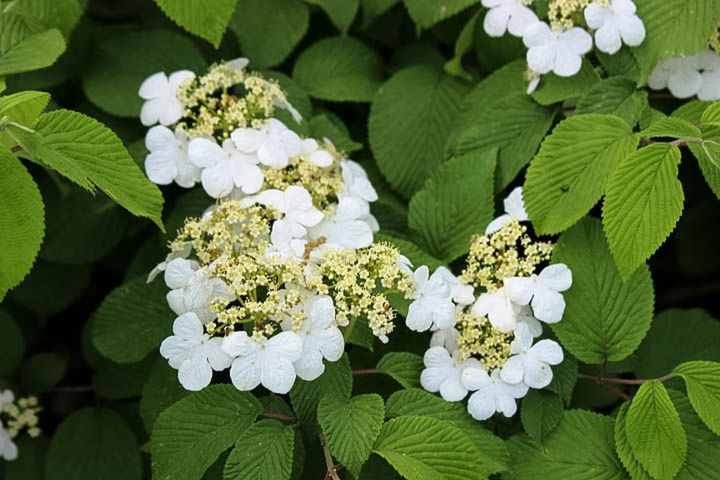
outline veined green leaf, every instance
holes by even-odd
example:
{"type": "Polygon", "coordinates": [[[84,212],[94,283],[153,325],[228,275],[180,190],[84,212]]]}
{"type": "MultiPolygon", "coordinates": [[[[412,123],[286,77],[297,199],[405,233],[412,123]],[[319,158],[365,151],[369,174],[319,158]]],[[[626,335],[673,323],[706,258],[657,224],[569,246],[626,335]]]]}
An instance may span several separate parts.
{"type": "Polygon", "coordinates": [[[229,23],[238,0],[215,0],[210,6],[203,0],[154,0],[157,4],[170,19],[189,32],[203,38],[211,43],[217,49],[220,44],[223,35],[229,23]]]}
{"type": "Polygon", "coordinates": [[[294,430],[276,420],[261,420],[241,433],[226,462],[223,475],[223,480],[242,480],[250,478],[258,480],[289,480],[291,473],[293,460],[294,430]]]}
{"type": "Polygon", "coordinates": [[[720,362],[692,361],[678,365],[673,372],[684,379],[687,389],[690,402],[695,410],[703,421],[715,434],[720,435],[720,362]]]}

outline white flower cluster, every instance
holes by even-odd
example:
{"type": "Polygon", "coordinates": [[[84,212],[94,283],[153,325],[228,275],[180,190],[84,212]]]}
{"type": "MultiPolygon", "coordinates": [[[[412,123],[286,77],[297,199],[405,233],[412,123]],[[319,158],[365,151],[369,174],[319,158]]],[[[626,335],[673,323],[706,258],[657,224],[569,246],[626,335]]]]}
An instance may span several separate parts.
{"type": "Polygon", "coordinates": [[[565,307],[562,292],[572,287],[571,271],[563,264],[553,264],[534,274],[538,264],[549,260],[552,244],[532,242],[520,222],[528,219],[522,201],[522,192],[519,187],[505,200],[506,214],[491,222],[487,234],[473,238],[466,269],[460,277],[455,277],[447,268],[439,267],[430,277],[426,266],[415,271],[415,298],[409,309],[406,325],[413,330],[434,332],[424,359],[425,368],[421,375],[421,384],[427,391],[439,393],[448,402],[462,401],[471,392],[467,410],[476,419],[485,420],[498,411],[510,418],[516,411],[516,399],[523,397],[530,388],[540,389],[549,385],[552,379],[552,366],[563,362],[563,351],[557,343],[548,339],[535,341],[542,333],[541,323],[555,323],[562,319],[565,307]]]}
{"type": "Polygon", "coordinates": [[[38,426],[38,419],[37,414],[42,410],[38,405],[38,399],[34,397],[21,398],[16,401],[15,396],[12,391],[8,390],[0,391],[0,415],[4,418],[0,418],[0,457],[7,461],[11,461],[17,459],[18,455],[18,449],[14,440],[22,431],[26,431],[29,436],[33,438],[38,436],[41,432],[38,426]]]}
{"type": "Polygon", "coordinates": [[[373,234],[379,227],[368,206],[378,197],[363,168],[337,151],[329,140],[303,139],[271,115],[277,105],[297,114],[280,89],[256,74],[243,72],[247,62],[243,59],[212,67],[207,75],[198,79],[192,73],[154,74],[141,85],[140,96],[146,99],[140,120],[147,125],[160,121],[148,131],[146,168],[149,179],[160,184],[176,183],[189,188],[199,181],[209,196],[219,200],[199,219],[187,219],[165,260],[151,272],[148,282],[162,271],[168,288],[167,303],[177,315],[171,336],[163,341],[159,351],[177,371],[180,383],[188,390],[201,390],[211,383],[213,372],[229,369],[232,382],[239,390],[251,390],[260,385],[275,393],[287,394],[297,377],[310,381],[324,373],[324,361],[339,361],[356,320],[367,321],[374,334],[386,342],[395,313],[383,293],[391,291],[409,294],[410,277],[406,270],[407,261],[394,247],[373,243],[373,234]]]}
{"type": "Polygon", "coordinates": [[[683,99],[697,95],[698,99],[706,101],[720,101],[720,54],[708,48],[703,50],[692,56],[684,57],[671,57],[660,61],[652,73],[648,83],[649,87],[655,90],[669,89],[673,96],[683,99]]]}
{"type": "Polygon", "coordinates": [[[582,57],[592,49],[594,39],[586,29],[575,25],[574,17],[581,12],[587,26],[594,32],[595,44],[600,51],[610,54],[616,54],[624,44],[632,47],[639,46],[644,40],[646,33],[643,22],[636,14],[636,7],[632,0],[551,0],[549,7],[549,23],[540,21],[530,6],[534,0],[482,0],[482,4],[490,9],[484,18],[484,29],[490,36],[497,37],[504,35],[507,30],[512,36],[521,37],[527,49],[527,58],[530,84],[527,93],[532,93],[539,83],[541,75],[553,72],[560,77],[569,77],[579,73],[582,63],[582,57]]]}

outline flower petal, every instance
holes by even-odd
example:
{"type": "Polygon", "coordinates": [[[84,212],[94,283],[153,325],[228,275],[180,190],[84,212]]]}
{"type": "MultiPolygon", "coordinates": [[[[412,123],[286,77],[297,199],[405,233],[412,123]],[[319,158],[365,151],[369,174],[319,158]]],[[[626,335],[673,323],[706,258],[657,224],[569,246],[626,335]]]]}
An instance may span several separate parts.
{"type": "Polygon", "coordinates": [[[144,80],[139,88],[138,95],[145,100],[156,98],[167,94],[169,88],[168,79],[164,72],[157,72],[144,80]]]}
{"type": "Polygon", "coordinates": [[[550,265],[548,267],[544,268],[538,276],[538,281],[547,287],[558,292],[562,292],[570,288],[572,284],[572,274],[569,268],[565,264],[560,263],[556,264],[550,265]]]}
{"type": "Polygon", "coordinates": [[[467,410],[473,418],[480,421],[489,419],[495,412],[495,399],[492,395],[489,389],[483,389],[477,391],[471,395],[468,401],[467,410]]]}
{"type": "Polygon", "coordinates": [[[482,368],[468,367],[463,370],[461,377],[461,382],[465,388],[471,391],[482,389],[490,385],[491,383],[490,377],[486,371],[482,368]]]}
{"type": "Polygon", "coordinates": [[[183,361],[178,370],[178,378],[181,384],[186,390],[195,391],[201,390],[209,385],[212,378],[212,370],[207,360],[194,355],[193,358],[183,361]]]}
{"type": "Polygon", "coordinates": [[[595,42],[599,50],[612,55],[619,51],[622,45],[622,41],[620,32],[618,28],[615,24],[608,22],[595,32],[595,42]]]}
{"type": "Polygon", "coordinates": [[[508,277],[503,280],[504,289],[511,301],[519,305],[525,305],[529,304],[535,289],[535,279],[531,277],[508,277]]]}
{"type": "Polygon", "coordinates": [[[515,4],[512,9],[509,21],[507,25],[508,32],[512,35],[518,37],[522,37],[527,28],[532,25],[539,22],[539,20],[533,10],[524,5],[515,4]]]}
{"type": "Polygon", "coordinates": [[[226,162],[218,162],[218,163],[210,167],[204,169],[201,174],[201,179],[203,187],[207,194],[214,198],[221,198],[225,197],[231,193],[234,185],[232,176],[228,170],[226,162]]]}
{"type": "Polygon", "coordinates": [[[191,163],[197,167],[206,168],[215,165],[223,158],[225,154],[221,146],[214,141],[203,137],[199,137],[190,141],[188,145],[188,155],[191,163]]]}
{"type": "Polygon", "coordinates": [[[285,359],[292,363],[296,361],[302,356],[302,341],[298,335],[290,331],[282,332],[266,341],[266,349],[272,352],[273,356],[285,359]]]}
{"type": "Polygon", "coordinates": [[[440,388],[439,390],[440,394],[445,401],[452,402],[456,402],[464,399],[468,392],[468,390],[462,385],[456,369],[453,369],[452,374],[448,377],[440,384],[440,388]]]}
{"type": "Polygon", "coordinates": [[[511,384],[516,384],[522,381],[525,370],[525,364],[523,355],[515,355],[510,357],[503,366],[500,373],[500,378],[504,381],[511,384]]]}
{"type": "Polygon", "coordinates": [[[561,321],[565,308],[565,301],[563,295],[549,288],[540,285],[535,288],[535,294],[531,303],[534,315],[539,320],[546,323],[555,323],[561,321]]]}
{"type": "Polygon", "coordinates": [[[554,340],[545,339],[540,341],[531,347],[528,354],[532,359],[552,365],[557,365],[561,363],[564,357],[562,349],[554,340]]]}
{"type": "Polygon", "coordinates": [[[255,363],[255,356],[251,357],[240,357],[234,360],[230,369],[230,377],[233,384],[238,390],[244,391],[248,391],[253,389],[259,385],[261,380],[261,374],[255,363]]]}
{"type": "Polygon", "coordinates": [[[546,387],[552,380],[552,370],[548,364],[536,360],[530,357],[529,356],[526,360],[523,380],[525,384],[532,388],[540,389],[546,387]]]}
{"type": "MultiPolygon", "coordinates": [[[[262,361],[260,379],[263,386],[272,392],[278,394],[285,394],[289,392],[295,381],[296,373],[292,362],[285,357],[264,355],[262,361]]],[[[294,361],[300,359],[299,353],[294,361]]],[[[291,332],[282,332],[279,336],[291,332]]],[[[272,342],[277,336],[269,340],[272,342]]]]}
{"type": "Polygon", "coordinates": [[[490,9],[485,16],[483,24],[483,28],[488,35],[492,37],[500,37],[505,34],[510,17],[510,9],[503,6],[501,6],[490,9]]]}

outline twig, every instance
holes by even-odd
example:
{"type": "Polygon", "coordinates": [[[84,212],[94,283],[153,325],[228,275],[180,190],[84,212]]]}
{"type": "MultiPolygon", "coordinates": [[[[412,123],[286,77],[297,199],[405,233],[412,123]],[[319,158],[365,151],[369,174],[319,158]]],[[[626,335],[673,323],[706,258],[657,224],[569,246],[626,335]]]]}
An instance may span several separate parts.
{"type": "Polygon", "coordinates": [[[93,387],[88,385],[86,386],[73,386],[57,387],[51,390],[49,390],[53,393],[84,393],[93,391],[93,387]]]}
{"type": "Polygon", "coordinates": [[[327,472],[325,476],[324,480],[340,480],[339,476],[337,475],[337,471],[343,467],[342,464],[335,464],[333,461],[332,456],[326,444],[325,438],[323,434],[320,434],[319,437],[321,445],[323,449],[327,468],[327,472]]]}
{"type": "Polygon", "coordinates": [[[634,385],[638,385],[646,383],[652,381],[662,382],[671,378],[675,375],[671,373],[661,377],[650,379],[629,379],[611,378],[595,377],[590,375],[580,374],[577,376],[580,378],[593,380],[598,381],[604,383],[621,384],[634,385]]]}
{"type": "Polygon", "coordinates": [[[268,418],[272,418],[289,422],[295,422],[298,420],[294,417],[282,414],[270,412],[264,412],[260,415],[268,418]]]}
{"type": "Polygon", "coordinates": [[[379,374],[384,373],[376,369],[361,369],[357,370],[353,370],[352,373],[353,376],[359,375],[372,374],[379,374]]]}
{"type": "Polygon", "coordinates": [[[613,392],[625,400],[630,400],[632,397],[627,394],[618,388],[613,386],[609,384],[607,384],[597,381],[596,383],[604,388],[605,388],[613,392]]]}

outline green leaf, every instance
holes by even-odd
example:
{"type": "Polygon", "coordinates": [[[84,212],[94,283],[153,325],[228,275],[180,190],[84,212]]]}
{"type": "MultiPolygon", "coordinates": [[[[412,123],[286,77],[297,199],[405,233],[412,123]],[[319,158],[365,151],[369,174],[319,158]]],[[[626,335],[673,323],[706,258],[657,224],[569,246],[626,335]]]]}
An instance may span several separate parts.
{"type": "Polygon", "coordinates": [[[582,362],[600,364],[606,361],[619,361],[631,354],[638,346],[649,328],[653,314],[654,297],[652,281],[648,267],[644,266],[637,270],[627,281],[623,281],[616,269],[599,221],[591,218],[587,218],[563,234],[560,238],[553,254],[553,263],[560,262],[565,263],[573,273],[573,286],[564,295],[567,304],[562,322],[550,325],[563,346],[582,362]]]}
{"type": "Polygon", "coordinates": [[[374,50],[355,38],[345,36],[325,38],[315,43],[301,53],[293,68],[293,78],[313,97],[324,100],[340,101],[367,102],[371,100],[383,81],[383,63],[381,58],[374,50]]]}
{"type": "Polygon", "coordinates": [[[140,480],[142,471],[140,453],[135,437],[129,427],[120,415],[111,410],[103,408],[86,408],[73,413],[63,421],[53,436],[47,456],[45,480],[87,479],[122,480],[140,480]]]}
{"type": "Polygon", "coordinates": [[[460,133],[454,146],[448,143],[447,150],[456,156],[469,151],[498,147],[500,151],[496,173],[496,191],[504,190],[535,154],[541,141],[552,124],[556,110],[539,105],[524,93],[520,93],[502,98],[489,104],[474,117],[472,124],[460,133]]]}
{"type": "Polygon", "coordinates": [[[149,218],[162,229],[161,213],[163,200],[162,195],[156,185],[150,182],[134,162],[118,137],[104,125],[80,113],[62,109],[41,115],[35,126],[36,131],[43,136],[42,143],[30,152],[45,164],[92,192],[94,184],[105,192],[109,197],[135,215],[149,218]]]}
{"type": "Polygon", "coordinates": [[[551,73],[543,77],[539,88],[532,93],[532,98],[539,103],[543,105],[548,105],[585,94],[590,89],[600,81],[600,77],[593,66],[588,60],[584,60],[581,69],[576,75],[569,77],[561,77],[551,73]]]}
{"type": "Polygon", "coordinates": [[[140,362],[129,364],[118,364],[105,359],[101,356],[101,362],[92,378],[92,386],[97,396],[115,400],[134,398],[139,397],[150,375],[152,368],[161,356],[156,353],[148,356],[140,362]]]}
{"type": "Polygon", "coordinates": [[[0,310],[0,377],[7,377],[14,373],[21,363],[24,356],[25,348],[25,341],[22,332],[13,317],[4,311],[0,310]]]}
{"type": "Polygon", "coordinates": [[[403,352],[391,352],[384,355],[377,364],[376,369],[390,376],[406,388],[420,388],[420,374],[424,367],[423,361],[422,357],[411,353],[403,352]]]}
{"type": "Polygon", "coordinates": [[[402,416],[385,423],[372,451],[385,458],[404,478],[416,480],[465,480],[482,479],[487,477],[477,467],[476,450],[463,433],[451,424],[431,417],[402,416]]]}
{"type": "Polygon", "coordinates": [[[534,439],[541,442],[556,427],[563,415],[564,411],[563,401],[558,394],[548,391],[531,389],[522,401],[521,410],[521,421],[526,432],[534,439]]]}
{"type": "Polygon", "coordinates": [[[603,80],[592,86],[579,100],[575,111],[576,115],[593,113],[600,114],[610,114],[618,116],[631,125],[636,124],[648,102],[647,91],[637,91],[635,82],[624,77],[612,77],[603,80]]]}
{"type": "Polygon", "coordinates": [[[190,394],[161,413],[156,422],[152,433],[151,444],[153,478],[157,480],[168,480],[180,478],[188,480],[199,480],[205,471],[217,458],[222,452],[234,444],[240,434],[248,428],[262,410],[260,404],[250,393],[237,391],[232,385],[212,385],[201,391],[190,394]]]}
{"type": "Polygon", "coordinates": [[[357,474],[370,455],[374,443],[380,432],[384,420],[385,408],[382,397],[376,394],[368,394],[353,397],[349,399],[326,396],[319,403],[317,412],[318,420],[323,431],[327,443],[333,456],[351,472],[357,474]]]}
{"type": "Polygon", "coordinates": [[[672,373],[680,376],[684,379],[691,404],[702,420],[715,434],[720,435],[720,362],[692,361],[679,364],[672,373]]]}
{"type": "Polygon", "coordinates": [[[707,428],[693,410],[686,396],[676,390],[668,390],[668,394],[678,412],[683,428],[687,435],[688,450],[686,459],[681,469],[676,476],[676,480],[714,480],[717,476],[717,469],[715,463],[707,460],[711,459],[720,458],[720,438],[707,428]]]}
{"type": "Polygon", "coordinates": [[[22,0],[7,7],[9,11],[25,16],[29,16],[42,23],[46,27],[59,29],[63,35],[67,40],[82,16],[88,2],[84,1],[82,6],[77,0],[22,0]]]}
{"type": "Polygon", "coordinates": [[[350,137],[344,125],[339,125],[331,120],[326,114],[321,114],[313,117],[310,121],[310,129],[313,138],[328,138],[339,151],[349,154],[362,148],[362,144],[353,141],[350,137]]]}
{"type": "Polygon", "coordinates": [[[34,438],[27,436],[21,436],[14,439],[18,449],[18,458],[12,461],[5,462],[4,467],[4,480],[45,480],[45,461],[50,443],[50,439],[43,434],[38,437],[34,438]]]}
{"type": "Polygon", "coordinates": [[[34,395],[48,391],[59,383],[65,375],[67,368],[67,359],[55,353],[40,353],[33,355],[23,362],[20,372],[21,382],[24,392],[34,395]]]}
{"type": "Polygon", "coordinates": [[[0,166],[2,173],[0,181],[0,230],[4,233],[0,238],[0,300],[1,302],[8,290],[18,285],[30,271],[40,248],[44,234],[44,205],[36,183],[18,159],[10,155],[0,154],[0,166]]]}
{"type": "Polygon", "coordinates": [[[359,0],[305,0],[309,3],[317,5],[323,9],[335,26],[339,29],[341,33],[346,34],[356,16],[359,5],[359,0]]]}
{"type": "Polygon", "coordinates": [[[701,132],[699,128],[693,124],[680,118],[670,117],[662,117],[651,124],[648,128],[643,130],[640,135],[648,138],[659,137],[688,138],[701,138],[701,132]]]}
{"type": "Polygon", "coordinates": [[[0,47],[0,76],[40,69],[52,65],[65,50],[66,46],[65,41],[59,30],[51,29],[40,33],[30,35],[17,42],[12,42],[8,45],[4,41],[0,47]]]}
{"type": "Polygon", "coordinates": [[[652,378],[659,377],[668,373],[680,363],[695,360],[720,361],[720,324],[717,320],[701,309],[670,309],[662,312],[653,320],[651,328],[637,351],[638,362],[635,372],[639,378],[652,378]]]}
{"type": "Polygon", "coordinates": [[[631,48],[624,45],[619,51],[611,55],[600,51],[596,49],[594,53],[597,57],[601,65],[610,76],[623,76],[637,83],[640,75],[640,69],[631,48]]]}
{"type": "Polygon", "coordinates": [[[102,355],[118,363],[134,363],[143,359],[152,351],[158,348],[163,339],[168,336],[176,316],[168,306],[166,300],[167,288],[161,280],[148,284],[143,276],[124,284],[112,291],[103,301],[94,314],[95,318],[93,323],[92,342],[102,355]],[[127,338],[132,338],[133,342],[128,342],[127,338]]]}
{"type": "Polygon", "coordinates": [[[223,475],[223,480],[242,480],[250,478],[260,480],[286,480],[290,478],[293,460],[294,432],[292,428],[284,425],[276,420],[261,420],[242,432],[237,441],[226,462],[223,475]]]}
{"type": "Polygon", "coordinates": [[[441,260],[436,258],[411,241],[383,232],[374,234],[375,242],[387,242],[397,247],[401,253],[410,259],[411,263],[415,266],[427,265],[432,272],[439,266],[447,265],[441,260]]]}
{"type": "Polygon", "coordinates": [[[203,0],[154,0],[167,16],[184,29],[193,34],[201,37],[210,42],[217,49],[220,44],[223,34],[231,19],[237,0],[215,0],[210,6],[203,0]]]}
{"type": "Polygon", "coordinates": [[[384,84],[375,97],[371,106],[368,128],[370,145],[380,170],[393,188],[405,198],[409,198],[422,187],[425,181],[445,159],[444,148],[446,139],[451,130],[453,121],[460,111],[460,103],[467,90],[466,86],[454,78],[431,66],[419,65],[404,69],[394,75],[384,84]]]}
{"type": "Polygon", "coordinates": [[[317,379],[311,382],[297,379],[290,392],[290,397],[294,410],[298,416],[302,425],[311,431],[316,428],[317,416],[317,408],[320,401],[326,394],[338,398],[349,398],[352,390],[352,372],[347,354],[344,354],[340,361],[326,363],[325,372],[317,379]]]}
{"type": "Polygon", "coordinates": [[[447,0],[443,2],[438,2],[434,0],[403,0],[410,16],[418,27],[424,28],[428,28],[441,21],[454,15],[464,9],[479,2],[479,0],[447,0]]]}
{"type": "Polygon", "coordinates": [[[455,43],[453,58],[445,63],[444,70],[448,73],[469,80],[473,79],[471,75],[463,69],[462,62],[463,56],[473,47],[474,39],[474,35],[478,19],[484,10],[478,10],[465,25],[461,31],[455,43]]]}
{"type": "Polygon", "coordinates": [[[362,29],[366,29],[375,19],[389,10],[395,5],[401,1],[399,0],[361,0],[362,16],[362,29]]]}
{"type": "MultiPolygon", "coordinates": [[[[0,97],[0,118],[5,117],[9,120],[24,126],[31,126],[46,107],[50,99],[50,95],[44,92],[30,91],[26,91],[0,97]]],[[[0,149],[9,150],[17,144],[7,131],[0,131],[0,149]]]]}
{"type": "Polygon", "coordinates": [[[611,174],[621,161],[635,151],[638,140],[627,123],[613,115],[575,115],[561,122],[543,142],[538,154],[533,160],[527,172],[523,196],[528,213],[537,232],[541,234],[552,234],[561,232],[571,226],[584,216],[602,197],[611,174]]]}
{"type": "Polygon", "coordinates": [[[83,89],[88,99],[103,110],[117,116],[138,118],[144,101],[138,94],[139,87],[146,78],[157,72],[164,72],[168,75],[179,70],[190,70],[202,74],[207,64],[202,55],[191,39],[179,33],[165,30],[148,30],[137,32],[131,32],[111,37],[99,44],[96,59],[83,76],[83,89]]]}
{"type": "Polygon", "coordinates": [[[154,424],[160,414],[167,408],[191,393],[183,388],[178,379],[178,373],[176,369],[171,368],[165,358],[158,358],[153,366],[149,377],[142,390],[142,394],[140,398],[139,412],[146,430],[148,433],[152,432],[154,424]]]}
{"type": "Polygon", "coordinates": [[[240,8],[236,9],[229,26],[238,38],[243,55],[251,59],[253,68],[259,68],[273,66],[283,62],[304,36],[308,29],[310,15],[308,6],[300,0],[244,0],[240,8]]]}
{"type": "Polygon", "coordinates": [[[709,126],[703,129],[702,134],[702,141],[699,143],[688,143],[689,148],[697,159],[706,181],[718,198],[720,198],[720,127],[709,126]]]}
{"type": "Polygon", "coordinates": [[[673,405],[663,384],[655,381],[643,383],[633,399],[628,411],[625,427],[628,441],[635,457],[648,473],[658,480],[672,479],[678,471],[685,459],[687,451],[687,442],[685,432],[682,427],[679,416],[673,405]]]}
{"type": "Polygon", "coordinates": [[[630,406],[630,402],[624,402],[619,409],[615,422],[614,433],[616,450],[620,459],[627,470],[630,474],[633,480],[652,480],[652,478],[647,472],[634,455],[632,448],[627,438],[626,425],[627,412],[630,406]]]}
{"type": "Polygon", "coordinates": [[[615,260],[622,277],[626,279],[655,252],[671,233],[680,217],[683,209],[684,197],[682,186],[677,177],[681,154],[679,148],[667,144],[655,143],[641,149],[621,161],[610,178],[603,210],[603,225],[615,260]]]}
{"type": "Polygon", "coordinates": [[[424,248],[434,256],[449,262],[468,252],[472,235],[482,232],[492,219],[494,213],[493,190],[493,178],[497,153],[496,149],[476,151],[452,158],[437,169],[421,189],[413,197],[409,206],[409,227],[424,248]]]}
{"type": "Polygon", "coordinates": [[[577,382],[578,374],[578,362],[574,357],[566,353],[562,362],[558,365],[553,367],[553,378],[547,389],[559,395],[563,399],[565,406],[570,405],[574,388],[577,382]]]}

